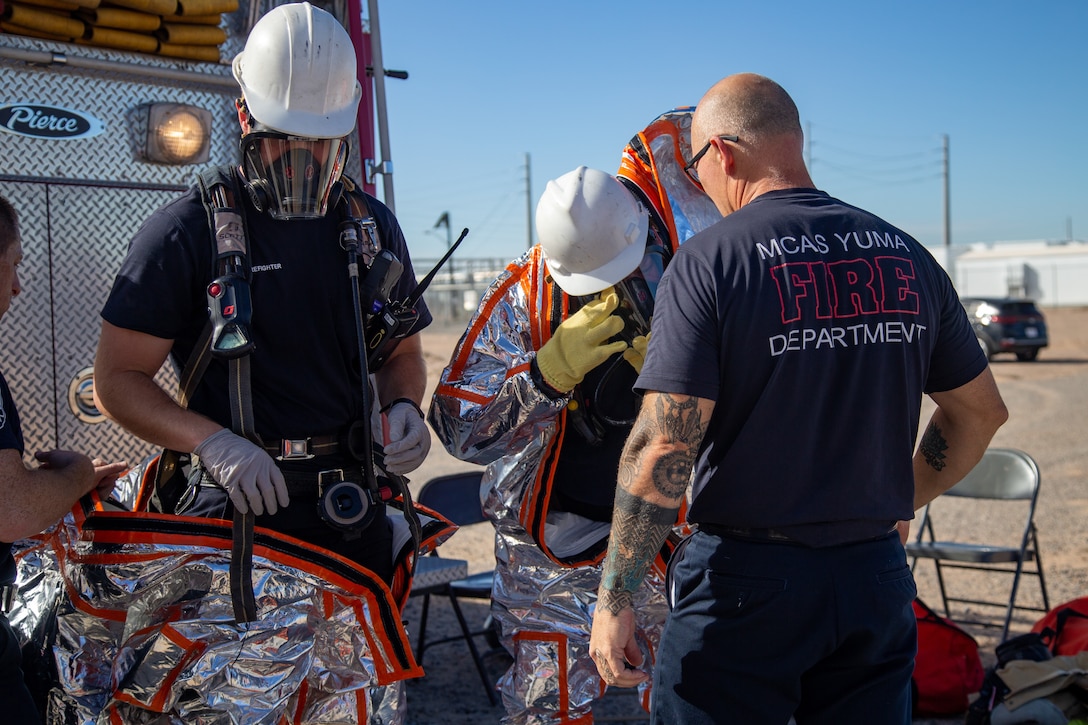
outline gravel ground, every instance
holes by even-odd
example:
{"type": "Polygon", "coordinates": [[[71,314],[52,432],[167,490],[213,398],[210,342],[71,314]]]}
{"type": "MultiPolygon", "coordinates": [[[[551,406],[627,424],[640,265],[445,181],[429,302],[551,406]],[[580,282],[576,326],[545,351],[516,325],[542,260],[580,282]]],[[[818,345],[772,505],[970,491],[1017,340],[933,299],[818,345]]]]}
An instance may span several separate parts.
{"type": "MultiPolygon", "coordinates": [[[[995,437],[992,446],[1019,448],[1036,458],[1043,475],[1036,521],[1051,606],[1088,594],[1088,540],[1083,522],[1088,521],[1088,449],[1082,439],[1088,427],[1088,308],[1044,308],[1050,328],[1050,344],[1035,362],[1020,363],[1011,355],[998,355],[990,364],[1010,412],[1010,419],[995,437]]],[[[490,706],[466,647],[460,641],[429,648],[423,662],[427,676],[407,683],[409,725],[473,725],[499,722],[503,709],[490,706]]],[[[443,556],[468,560],[470,573],[493,568],[492,528],[486,523],[460,529],[440,550],[443,556]]],[[[448,361],[462,328],[442,327],[423,332],[423,343],[432,387],[448,361]]],[[[985,527],[993,532],[1012,532],[1015,539],[1021,523],[1006,518],[979,521],[966,509],[958,516],[941,518],[943,535],[969,537],[968,531],[985,527]]],[[[596,722],[634,722],[646,719],[630,691],[612,691],[595,711],[596,722]]],[[[435,438],[429,458],[412,477],[415,491],[430,477],[477,467],[450,457],[435,438]]],[[[977,598],[1001,598],[1010,581],[995,575],[971,577],[974,572],[957,572],[956,583],[977,598]]],[[[429,617],[428,639],[456,634],[459,630],[447,602],[433,601],[429,617]]],[[[931,564],[920,561],[916,575],[920,597],[940,612],[940,595],[931,564]]],[[[969,625],[965,627],[978,640],[984,666],[992,665],[1000,630],[969,625]]],[[[467,602],[463,608],[471,626],[479,629],[487,615],[487,602],[467,602]]],[[[1036,578],[1023,578],[1019,603],[1042,605],[1036,578]]],[[[504,652],[492,652],[484,659],[492,679],[497,679],[510,663],[504,652]]],[[[978,608],[969,612],[953,610],[955,616],[1000,622],[1001,610],[978,608]]],[[[1041,614],[1029,612],[1015,616],[1011,635],[1027,632],[1041,614]]],[[[419,625],[419,601],[412,599],[404,615],[414,641],[419,625]]],[[[949,725],[963,722],[962,717],[936,720],[916,720],[916,725],[949,725]]],[[[923,422],[932,412],[932,404],[923,407],[923,422]]]]}

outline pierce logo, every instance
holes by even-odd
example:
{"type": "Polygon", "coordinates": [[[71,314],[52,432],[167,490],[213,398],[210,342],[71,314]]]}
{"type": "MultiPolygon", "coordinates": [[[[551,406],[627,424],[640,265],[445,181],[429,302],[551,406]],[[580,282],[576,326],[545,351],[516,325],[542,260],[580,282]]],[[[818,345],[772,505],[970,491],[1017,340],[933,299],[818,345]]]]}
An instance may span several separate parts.
{"type": "Polygon", "coordinates": [[[97,118],[76,110],[40,104],[26,103],[0,104],[0,131],[29,137],[46,139],[67,140],[93,137],[103,132],[105,127],[104,123],[97,118]]]}

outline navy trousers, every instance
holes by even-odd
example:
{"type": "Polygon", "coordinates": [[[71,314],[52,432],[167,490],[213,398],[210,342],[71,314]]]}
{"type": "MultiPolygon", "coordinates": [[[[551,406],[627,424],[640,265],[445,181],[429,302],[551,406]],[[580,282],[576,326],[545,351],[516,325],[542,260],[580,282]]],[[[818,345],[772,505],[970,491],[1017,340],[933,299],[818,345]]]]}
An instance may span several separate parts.
{"type": "Polygon", "coordinates": [[[26,686],[21,668],[21,649],[15,634],[12,630],[6,617],[0,613],[0,710],[3,714],[3,721],[12,725],[37,725],[41,720],[30,692],[26,686]]]}
{"type": "Polygon", "coordinates": [[[915,583],[897,534],[869,542],[815,549],[788,542],[746,539],[695,532],[674,554],[669,576],[670,609],[657,654],[652,695],[651,721],[663,725],[697,724],[786,725],[792,715],[798,725],[909,725],[911,716],[910,681],[917,644],[916,621],[911,604],[916,595],[915,583]]]}

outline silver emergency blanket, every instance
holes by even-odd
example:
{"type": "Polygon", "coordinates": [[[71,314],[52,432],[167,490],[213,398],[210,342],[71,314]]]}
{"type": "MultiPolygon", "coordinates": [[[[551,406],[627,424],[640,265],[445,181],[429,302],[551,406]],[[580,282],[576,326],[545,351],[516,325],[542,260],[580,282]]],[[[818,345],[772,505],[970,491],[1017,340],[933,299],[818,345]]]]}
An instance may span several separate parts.
{"type": "MultiPolygon", "coordinates": [[[[495,527],[496,567],[492,614],[501,625],[504,644],[515,661],[499,682],[506,713],[503,723],[562,723],[590,716],[591,705],[605,690],[587,648],[600,575],[603,544],[611,526],[569,513],[549,512],[551,473],[565,426],[570,425],[569,396],[551,400],[534,384],[529,367],[537,351],[550,336],[553,321],[547,317],[562,293],[550,281],[539,244],[511,263],[485,293],[439,382],[429,412],[429,421],[449,453],[462,460],[487,465],[480,490],[484,509],[495,527]]],[[[619,175],[637,185],[665,222],[672,246],[722,218],[707,196],[688,179],[682,168],[690,152],[690,107],[664,113],[633,139],[625,150],[619,175]]],[[[649,670],[667,611],[663,588],[663,563],[659,560],[638,592],[634,603],[640,644],[649,670]]]]}
{"type": "MultiPolygon", "coordinates": [[[[401,623],[400,608],[407,595],[407,580],[401,574],[393,590],[369,571],[344,558],[274,532],[256,529],[252,581],[258,616],[252,623],[235,623],[229,579],[231,532],[227,521],[106,510],[95,498],[87,498],[49,532],[17,544],[19,597],[9,619],[22,641],[56,663],[56,678],[48,697],[47,723],[207,724],[354,723],[371,725],[406,722],[404,679],[422,676],[401,623]],[[50,626],[55,626],[55,641],[49,642],[50,626]]],[[[427,518],[428,550],[454,531],[450,523],[427,518]]]]}

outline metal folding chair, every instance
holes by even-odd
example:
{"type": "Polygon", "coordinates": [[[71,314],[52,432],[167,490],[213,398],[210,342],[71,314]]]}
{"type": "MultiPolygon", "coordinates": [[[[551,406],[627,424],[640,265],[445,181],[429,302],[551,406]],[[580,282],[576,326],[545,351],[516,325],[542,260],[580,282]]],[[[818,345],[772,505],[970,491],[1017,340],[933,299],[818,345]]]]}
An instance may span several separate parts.
{"type": "Polygon", "coordinates": [[[1050,607],[1039,549],[1034,518],[1041,477],[1037,463],[1026,453],[1016,449],[990,448],[964,479],[928,506],[921,516],[915,541],[907,543],[907,554],[912,557],[912,571],[920,557],[933,560],[946,616],[959,622],[987,626],[999,626],[991,622],[952,617],[949,602],[1005,608],[1001,641],[1007,640],[1014,609],[1048,612],[1050,607]],[[1000,601],[982,598],[949,595],[944,573],[948,567],[1013,575],[1008,598],[1000,601]],[[934,522],[934,509],[940,510],[941,520],[948,524],[950,498],[972,499],[971,508],[965,511],[956,525],[958,532],[977,531],[968,541],[938,537],[934,522]],[[1000,530],[1005,528],[986,515],[992,509],[1008,507],[1011,501],[1025,509],[1021,535],[1014,541],[1010,535],[1001,543],[991,543],[1001,539],[1000,530]],[[1022,575],[1037,576],[1044,607],[1016,604],[1022,575]],[[987,524],[988,528],[979,533],[975,522],[987,524]]]}
{"type": "MultiPolygon", "coordinates": [[[[495,685],[488,676],[474,638],[478,636],[492,637],[493,631],[489,625],[478,631],[471,630],[462,611],[459,600],[464,598],[490,600],[494,573],[494,569],[467,576],[467,561],[443,558],[435,554],[420,558],[417,564],[417,573],[411,596],[423,596],[416,654],[417,662],[422,663],[425,650],[436,645],[459,640],[465,641],[492,706],[499,703],[495,685]],[[461,635],[426,641],[426,631],[431,595],[444,596],[448,598],[461,630],[461,635]]],[[[436,477],[426,482],[416,497],[416,502],[440,513],[458,526],[466,526],[487,521],[480,503],[480,490],[482,471],[475,470],[436,477]]]]}

